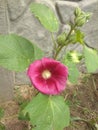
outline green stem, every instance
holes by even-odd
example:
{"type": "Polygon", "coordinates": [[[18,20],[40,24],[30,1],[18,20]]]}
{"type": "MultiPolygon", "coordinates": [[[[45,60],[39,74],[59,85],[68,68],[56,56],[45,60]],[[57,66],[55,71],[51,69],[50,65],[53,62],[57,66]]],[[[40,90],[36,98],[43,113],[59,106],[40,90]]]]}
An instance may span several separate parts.
{"type": "Polygon", "coordinates": [[[59,46],[61,47],[58,47],[54,56],[54,59],[57,59],[57,57],[64,46],[59,46]]]}
{"type": "Polygon", "coordinates": [[[69,43],[69,41],[68,40],[73,30],[75,29],[76,25],[72,26],[71,27],[71,28],[65,40],[65,44],[64,44],[57,48],[56,52],[54,56],[54,59],[57,59],[58,56],[63,47],[68,45],[69,43]]]}

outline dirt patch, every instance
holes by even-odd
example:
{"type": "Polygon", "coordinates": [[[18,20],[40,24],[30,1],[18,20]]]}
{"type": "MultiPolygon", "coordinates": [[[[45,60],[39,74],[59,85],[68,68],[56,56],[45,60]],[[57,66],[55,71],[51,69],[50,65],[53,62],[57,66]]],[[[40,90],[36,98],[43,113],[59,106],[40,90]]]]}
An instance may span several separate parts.
{"type": "MultiPolygon", "coordinates": [[[[68,84],[67,89],[62,94],[67,101],[70,106],[72,120],[70,126],[63,130],[98,130],[95,125],[98,124],[98,74],[94,74],[96,75],[88,76],[88,75],[82,78],[83,79],[79,81],[77,85],[68,84]]],[[[18,120],[19,104],[20,104],[26,100],[30,100],[32,96],[36,95],[37,91],[31,87],[25,85],[23,86],[17,86],[15,89],[15,100],[1,104],[5,111],[5,113],[4,117],[1,122],[6,126],[6,130],[29,130],[29,125],[27,122],[18,120]]]]}
{"type": "Polygon", "coordinates": [[[69,89],[67,89],[68,92],[67,93],[69,94],[67,98],[71,103],[70,107],[71,111],[71,116],[74,117],[74,121],[72,123],[69,127],[69,128],[64,129],[67,130],[98,130],[98,128],[95,127],[95,124],[98,124],[98,74],[90,76],[86,76],[77,84],[79,85],[69,85],[69,89]]]}

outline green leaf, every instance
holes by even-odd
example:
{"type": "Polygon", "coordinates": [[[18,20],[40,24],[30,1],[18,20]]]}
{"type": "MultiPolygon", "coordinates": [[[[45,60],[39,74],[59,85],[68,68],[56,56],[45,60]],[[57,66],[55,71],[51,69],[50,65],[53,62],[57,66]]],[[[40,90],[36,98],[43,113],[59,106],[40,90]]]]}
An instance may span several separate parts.
{"type": "MultiPolygon", "coordinates": [[[[3,118],[4,114],[4,109],[2,108],[0,108],[0,120],[3,118]]],[[[5,130],[5,126],[0,122],[0,130],[5,130]]]]}
{"type": "Polygon", "coordinates": [[[36,51],[40,49],[36,47],[36,50],[34,50],[35,48],[35,44],[33,47],[33,44],[28,40],[20,36],[18,36],[14,34],[9,34],[11,35],[1,35],[0,38],[0,65],[10,70],[19,71],[23,71],[28,67],[30,63],[34,61],[36,59],[40,57],[39,53],[38,56],[36,51]]]}
{"type": "Polygon", "coordinates": [[[4,109],[0,108],[0,120],[4,115],[4,109]]]}
{"type": "MultiPolygon", "coordinates": [[[[92,13],[89,13],[89,12],[83,12],[84,11],[78,10],[79,12],[78,12],[79,14],[77,15],[75,14],[76,17],[75,17],[75,23],[79,27],[83,26],[86,22],[88,22],[88,20],[89,20],[92,14],[92,13]]],[[[75,13],[76,13],[76,12],[75,13]]]]}
{"type": "Polygon", "coordinates": [[[19,120],[23,120],[28,121],[30,120],[28,113],[25,115],[21,112],[23,111],[20,111],[18,117],[19,120]]]}
{"type": "Polygon", "coordinates": [[[82,54],[76,51],[72,50],[73,51],[70,51],[66,54],[65,59],[65,60],[70,61],[74,63],[79,63],[82,58],[82,54]]]}
{"type": "Polygon", "coordinates": [[[76,30],[76,41],[82,44],[84,43],[84,33],[79,30],[76,30]]]}
{"type": "Polygon", "coordinates": [[[42,58],[44,56],[44,52],[39,48],[37,46],[33,44],[34,50],[34,60],[36,60],[42,58]]]}
{"type": "Polygon", "coordinates": [[[78,55],[75,55],[78,53],[68,52],[65,56],[63,60],[63,63],[68,67],[69,77],[68,78],[71,83],[77,83],[78,79],[80,74],[77,68],[76,63],[79,62],[79,57],[81,57],[80,55],[78,58],[78,55]],[[73,54],[74,54],[74,55],[73,56],[73,54]]]}
{"type": "Polygon", "coordinates": [[[39,94],[34,98],[33,99],[23,111],[24,114],[28,113],[30,118],[30,121],[33,126],[36,126],[31,130],[63,130],[63,128],[69,125],[70,117],[69,107],[65,104],[63,97],[59,96],[50,96],[39,94]]]}
{"type": "Polygon", "coordinates": [[[1,123],[0,124],[0,130],[6,130],[5,126],[1,123]]]}
{"type": "Polygon", "coordinates": [[[72,35],[71,35],[69,39],[71,43],[72,41],[73,44],[79,42],[81,44],[85,43],[84,42],[84,33],[79,30],[75,30],[72,35]]]}
{"type": "Polygon", "coordinates": [[[71,83],[77,83],[78,79],[80,74],[75,63],[74,62],[70,62],[69,60],[69,62],[67,61],[66,65],[67,65],[69,73],[69,77],[68,78],[71,83]]]}
{"type": "Polygon", "coordinates": [[[59,25],[58,21],[55,15],[51,9],[45,5],[43,4],[38,3],[34,3],[32,4],[31,4],[30,8],[32,13],[38,18],[41,23],[47,30],[51,32],[55,32],[58,31],[59,25]]]}
{"type": "Polygon", "coordinates": [[[24,120],[29,121],[30,119],[28,114],[27,112],[25,116],[22,111],[23,111],[24,108],[28,105],[29,101],[24,102],[21,106],[20,104],[20,110],[18,116],[19,121],[20,120],[24,120]]]}
{"type": "Polygon", "coordinates": [[[94,72],[98,69],[98,54],[96,50],[88,47],[85,45],[84,48],[84,52],[85,62],[88,72],[91,72],[89,73],[94,72]]]}

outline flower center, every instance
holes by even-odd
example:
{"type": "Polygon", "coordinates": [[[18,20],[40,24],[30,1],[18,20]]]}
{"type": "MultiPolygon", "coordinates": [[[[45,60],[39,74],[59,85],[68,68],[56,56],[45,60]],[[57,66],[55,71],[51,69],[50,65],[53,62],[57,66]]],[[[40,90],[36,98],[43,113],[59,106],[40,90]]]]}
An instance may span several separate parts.
{"type": "Polygon", "coordinates": [[[51,76],[51,72],[48,70],[44,70],[42,73],[42,77],[45,79],[49,79],[51,76]]]}

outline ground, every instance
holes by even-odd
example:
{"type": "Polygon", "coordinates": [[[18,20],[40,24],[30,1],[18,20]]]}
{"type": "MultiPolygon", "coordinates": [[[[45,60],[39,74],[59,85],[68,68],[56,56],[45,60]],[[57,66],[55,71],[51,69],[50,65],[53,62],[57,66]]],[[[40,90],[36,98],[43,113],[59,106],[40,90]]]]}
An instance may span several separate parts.
{"type": "MultiPolygon", "coordinates": [[[[81,76],[81,78],[78,83],[74,85],[69,83],[68,82],[67,87],[65,90],[62,94],[64,97],[66,101],[67,99],[69,106],[70,104],[70,108],[72,120],[69,127],[64,129],[65,130],[98,130],[98,74],[93,74],[95,75],[86,75],[81,76]]],[[[1,123],[5,125],[6,129],[7,130],[30,130],[30,126],[28,123],[28,122],[18,120],[18,116],[19,108],[20,104],[26,100],[31,99],[31,97],[35,95],[38,92],[32,88],[26,85],[21,85],[23,86],[16,86],[15,89],[15,98],[13,101],[9,101],[1,104],[1,107],[4,108],[5,113],[3,119],[2,117],[1,123]]]]}

